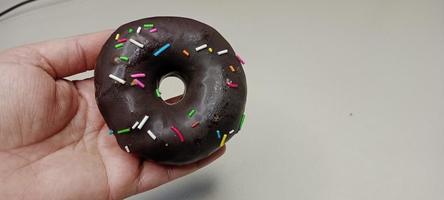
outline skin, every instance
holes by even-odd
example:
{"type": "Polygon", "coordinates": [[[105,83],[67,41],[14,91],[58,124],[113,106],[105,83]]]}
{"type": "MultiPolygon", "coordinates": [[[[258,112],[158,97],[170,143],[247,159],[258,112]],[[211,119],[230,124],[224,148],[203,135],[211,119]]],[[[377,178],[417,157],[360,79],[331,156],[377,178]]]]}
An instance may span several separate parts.
{"type": "Polygon", "coordinates": [[[225,146],[206,159],[184,166],[166,166],[147,161],[143,161],[121,150],[114,137],[108,135],[108,129],[96,105],[93,80],[69,81],[62,78],[79,73],[94,69],[96,58],[102,46],[112,32],[106,31],[92,34],[28,45],[0,52],[0,192],[0,196],[6,199],[120,199],[149,190],[190,173],[205,166],[219,157],[225,152],[225,146]]]}

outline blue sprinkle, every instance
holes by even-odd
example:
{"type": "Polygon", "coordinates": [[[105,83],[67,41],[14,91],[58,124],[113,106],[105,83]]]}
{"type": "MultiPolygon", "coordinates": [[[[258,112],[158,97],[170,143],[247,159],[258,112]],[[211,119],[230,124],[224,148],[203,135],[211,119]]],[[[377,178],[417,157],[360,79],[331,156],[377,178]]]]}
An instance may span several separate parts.
{"type": "Polygon", "coordinates": [[[219,130],[217,130],[217,135],[219,140],[221,137],[221,135],[219,130]]]}
{"type": "Polygon", "coordinates": [[[171,46],[168,42],[167,44],[166,44],[156,51],[155,51],[153,55],[156,56],[157,56],[171,46]]]}
{"type": "Polygon", "coordinates": [[[113,134],[113,130],[110,129],[108,132],[109,135],[112,135],[113,134]]]}

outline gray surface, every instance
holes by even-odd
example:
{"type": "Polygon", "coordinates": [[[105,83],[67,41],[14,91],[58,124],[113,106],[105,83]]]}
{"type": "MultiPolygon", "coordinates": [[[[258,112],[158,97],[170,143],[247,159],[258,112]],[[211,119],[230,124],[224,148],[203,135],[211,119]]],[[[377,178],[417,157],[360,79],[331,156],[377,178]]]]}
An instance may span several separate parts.
{"type": "MultiPolygon", "coordinates": [[[[6,48],[30,42],[117,27],[121,23],[148,16],[165,15],[175,15],[191,17],[210,24],[220,31],[247,61],[245,67],[249,88],[246,126],[238,136],[229,143],[226,155],[212,165],[192,175],[130,199],[168,200],[173,199],[210,199],[215,200],[238,199],[301,199],[305,200],[326,199],[349,200],[362,199],[443,199],[444,192],[444,1],[410,0],[358,1],[298,1],[259,3],[255,1],[151,1],[107,1],[69,0],[52,5],[49,0],[43,1],[19,10],[8,19],[0,21],[1,36],[0,49],[6,48]]],[[[13,0],[1,0],[0,7],[10,5],[13,0]]]]}

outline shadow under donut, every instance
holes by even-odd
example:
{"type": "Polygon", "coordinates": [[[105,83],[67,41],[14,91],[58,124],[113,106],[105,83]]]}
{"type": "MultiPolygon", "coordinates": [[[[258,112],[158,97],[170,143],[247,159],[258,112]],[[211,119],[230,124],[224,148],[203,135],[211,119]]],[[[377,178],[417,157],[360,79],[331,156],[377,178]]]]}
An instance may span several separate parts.
{"type": "Polygon", "coordinates": [[[153,191],[147,193],[142,197],[134,198],[134,200],[138,199],[155,200],[182,200],[205,199],[210,199],[217,187],[217,180],[216,176],[210,175],[203,176],[194,176],[193,178],[186,181],[178,181],[181,183],[169,184],[165,185],[153,191]]]}

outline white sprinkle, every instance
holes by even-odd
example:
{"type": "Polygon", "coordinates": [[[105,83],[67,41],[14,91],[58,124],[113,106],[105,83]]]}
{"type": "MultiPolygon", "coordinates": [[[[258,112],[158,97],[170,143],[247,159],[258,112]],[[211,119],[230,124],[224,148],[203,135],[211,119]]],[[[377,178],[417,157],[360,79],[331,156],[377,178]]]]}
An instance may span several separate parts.
{"type": "Polygon", "coordinates": [[[217,53],[218,55],[222,55],[228,53],[228,50],[226,49],[224,50],[218,51],[217,53]]]}
{"type": "Polygon", "coordinates": [[[139,34],[141,30],[141,26],[139,26],[137,30],[138,35],[139,34]]]}
{"type": "Polygon", "coordinates": [[[110,78],[122,84],[125,84],[126,82],[126,81],[112,74],[110,74],[109,77],[110,78]]]}
{"type": "Polygon", "coordinates": [[[200,46],[195,49],[197,51],[203,50],[203,49],[207,48],[207,44],[204,44],[200,46]]]}
{"type": "Polygon", "coordinates": [[[148,130],[147,132],[152,139],[155,140],[156,140],[156,137],[151,130],[148,130]]]}
{"type": "Polygon", "coordinates": [[[129,154],[130,152],[129,147],[126,145],[125,148],[125,149],[129,154]]]}
{"type": "Polygon", "coordinates": [[[144,46],[143,44],[133,39],[129,39],[130,42],[137,46],[141,48],[145,47],[144,46]]]}
{"type": "Polygon", "coordinates": [[[139,123],[137,120],[132,127],[132,129],[135,129],[139,123]]]}
{"type": "Polygon", "coordinates": [[[231,130],[230,132],[229,130],[229,134],[231,134],[235,132],[235,130],[231,130]]]}
{"type": "Polygon", "coordinates": [[[140,129],[143,127],[147,120],[148,120],[149,116],[145,115],[141,122],[140,123],[137,128],[140,129]]]}

